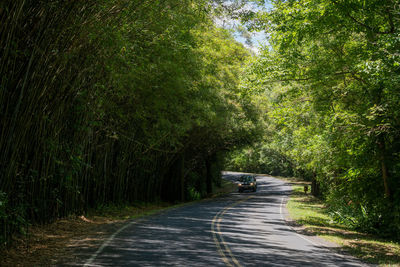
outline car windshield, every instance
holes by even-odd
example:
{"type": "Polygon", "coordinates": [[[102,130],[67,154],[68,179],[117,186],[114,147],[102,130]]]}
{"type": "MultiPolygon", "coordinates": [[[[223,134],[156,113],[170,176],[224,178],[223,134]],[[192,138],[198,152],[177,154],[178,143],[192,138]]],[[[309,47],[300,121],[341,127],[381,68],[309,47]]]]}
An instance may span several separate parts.
{"type": "Polygon", "coordinates": [[[253,181],[253,177],[251,176],[243,176],[241,177],[240,178],[240,182],[252,182],[253,181]]]}

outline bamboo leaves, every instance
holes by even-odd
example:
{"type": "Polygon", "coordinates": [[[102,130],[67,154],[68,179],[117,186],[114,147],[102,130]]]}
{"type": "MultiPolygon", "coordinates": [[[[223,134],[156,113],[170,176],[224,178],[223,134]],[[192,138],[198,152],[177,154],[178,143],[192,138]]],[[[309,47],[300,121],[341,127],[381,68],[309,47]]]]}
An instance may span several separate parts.
{"type": "Polygon", "coordinates": [[[248,52],[233,40],[227,32],[218,29],[213,25],[207,1],[152,1],[52,1],[48,2],[22,1],[4,1],[0,7],[0,45],[5,48],[0,50],[0,128],[0,202],[1,243],[8,243],[12,234],[24,222],[40,223],[71,214],[79,214],[91,208],[112,203],[117,204],[136,201],[183,200],[194,186],[201,189],[205,174],[201,169],[205,159],[214,171],[216,165],[208,159],[216,159],[216,154],[252,136],[256,118],[245,109],[246,97],[240,97],[239,80],[248,52]],[[189,183],[184,182],[188,176],[197,178],[189,183]]]}

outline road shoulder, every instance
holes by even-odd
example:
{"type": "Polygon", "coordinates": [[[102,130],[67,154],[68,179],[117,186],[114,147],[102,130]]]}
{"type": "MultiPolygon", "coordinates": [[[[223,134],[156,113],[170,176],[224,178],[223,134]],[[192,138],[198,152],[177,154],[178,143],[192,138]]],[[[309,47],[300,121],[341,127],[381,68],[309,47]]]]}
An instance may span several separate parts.
{"type": "Polygon", "coordinates": [[[384,239],[374,236],[352,230],[344,225],[336,224],[330,216],[324,202],[303,191],[304,186],[309,183],[295,179],[291,179],[279,177],[275,177],[292,186],[292,193],[283,210],[285,221],[296,232],[304,236],[311,241],[328,248],[342,255],[354,257],[363,262],[370,264],[386,266],[400,266],[400,244],[394,241],[384,239]]]}
{"type": "Polygon", "coordinates": [[[94,211],[84,216],[72,216],[68,218],[60,219],[53,223],[45,225],[33,226],[29,227],[26,235],[22,236],[16,237],[13,246],[8,249],[0,251],[2,258],[1,266],[15,266],[17,262],[19,266],[43,266],[64,264],[69,265],[74,262],[81,266],[82,260],[82,256],[76,253],[77,250],[84,249],[93,253],[106,242],[108,238],[130,222],[169,211],[171,209],[194,204],[200,201],[208,201],[214,198],[223,196],[231,192],[236,188],[230,183],[224,182],[222,188],[216,188],[214,193],[207,198],[201,200],[182,203],[175,205],[164,203],[139,203],[130,206],[116,207],[107,207],[103,209],[94,211]]]}

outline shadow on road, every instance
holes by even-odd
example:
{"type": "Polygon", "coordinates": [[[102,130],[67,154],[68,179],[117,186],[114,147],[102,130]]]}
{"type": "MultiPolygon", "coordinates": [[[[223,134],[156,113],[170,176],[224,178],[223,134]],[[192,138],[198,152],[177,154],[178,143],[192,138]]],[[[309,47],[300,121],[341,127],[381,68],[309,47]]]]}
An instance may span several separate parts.
{"type": "MultiPolygon", "coordinates": [[[[254,193],[236,193],[223,197],[171,210],[165,213],[149,217],[144,221],[132,225],[116,236],[104,249],[91,266],[226,266],[217,250],[211,229],[211,223],[215,215],[222,210],[226,210],[219,222],[220,230],[226,245],[230,249],[234,257],[244,266],[361,266],[349,260],[344,259],[323,247],[314,245],[300,237],[282,220],[281,209],[282,198],[290,195],[290,187],[273,178],[258,177],[258,191],[254,193]],[[248,200],[240,202],[250,196],[248,200]]],[[[88,258],[93,251],[82,246],[80,258],[88,258]]],[[[229,179],[236,180],[235,175],[229,175],[229,179]]]]}

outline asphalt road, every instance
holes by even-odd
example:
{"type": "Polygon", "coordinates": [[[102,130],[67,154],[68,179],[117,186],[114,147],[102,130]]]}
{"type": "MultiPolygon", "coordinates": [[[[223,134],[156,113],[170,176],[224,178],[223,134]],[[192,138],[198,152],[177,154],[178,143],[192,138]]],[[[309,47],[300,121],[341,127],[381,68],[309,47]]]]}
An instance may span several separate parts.
{"type": "MultiPolygon", "coordinates": [[[[284,205],[291,190],[289,186],[278,180],[271,177],[257,176],[258,188],[257,192],[234,193],[224,197],[188,205],[149,217],[144,220],[130,222],[120,229],[106,242],[86,259],[85,266],[365,266],[354,259],[337,254],[320,243],[317,239],[306,236],[300,235],[285,223],[284,216],[285,210],[284,205]]],[[[235,173],[226,173],[225,178],[235,180],[241,174],[235,173]]]]}

